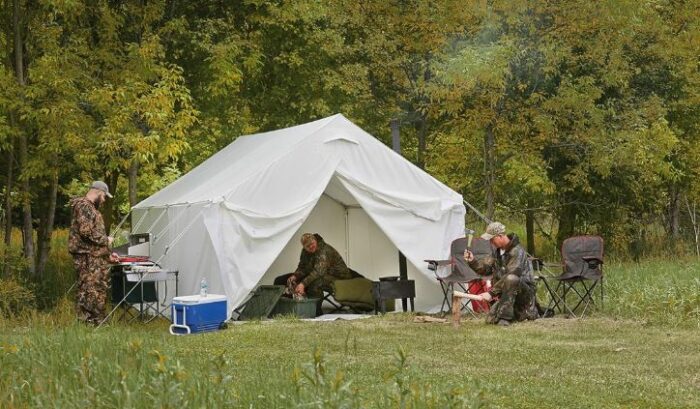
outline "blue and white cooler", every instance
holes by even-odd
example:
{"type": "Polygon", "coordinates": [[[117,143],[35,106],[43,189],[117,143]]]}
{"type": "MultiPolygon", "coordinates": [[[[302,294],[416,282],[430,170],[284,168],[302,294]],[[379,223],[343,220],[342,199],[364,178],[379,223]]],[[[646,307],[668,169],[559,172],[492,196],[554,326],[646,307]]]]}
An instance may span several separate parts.
{"type": "Polygon", "coordinates": [[[174,297],[171,308],[172,316],[172,324],[170,327],[170,333],[174,335],[186,334],[216,330],[224,327],[227,316],[227,298],[223,295],[209,294],[205,296],[197,295],[174,297]]]}

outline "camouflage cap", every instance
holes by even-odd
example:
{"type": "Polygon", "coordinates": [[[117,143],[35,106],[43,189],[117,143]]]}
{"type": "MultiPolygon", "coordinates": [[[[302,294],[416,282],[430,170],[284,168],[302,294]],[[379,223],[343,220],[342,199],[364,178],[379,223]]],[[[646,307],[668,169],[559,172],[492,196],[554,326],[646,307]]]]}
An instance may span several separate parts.
{"type": "Polygon", "coordinates": [[[504,235],[506,232],[506,227],[502,223],[498,222],[491,222],[487,227],[485,233],[481,235],[481,238],[485,240],[489,240],[494,237],[500,235],[504,235]]]}
{"type": "Polygon", "coordinates": [[[108,187],[106,183],[102,181],[94,181],[90,187],[90,189],[94,189],[99,190],[105,193],[109,198],[110,198],[114,197],[110,194],[108,187]]]}
{"type": "Polygon", "coordinates": [[[311,233],[304,233],[301,237],[301,242],[302,246],[306,246],[308,244],[313,240],[316,240],[315,235],[311,233]]]}

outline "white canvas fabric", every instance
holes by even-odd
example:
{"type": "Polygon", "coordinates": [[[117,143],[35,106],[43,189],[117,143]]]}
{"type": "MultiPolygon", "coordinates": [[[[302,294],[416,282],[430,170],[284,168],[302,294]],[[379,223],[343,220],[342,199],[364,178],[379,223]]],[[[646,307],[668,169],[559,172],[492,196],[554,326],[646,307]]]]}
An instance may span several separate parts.
{"type": "MultiPolygon", "coordinates": [[[[369,253],[360,245],[353,245],[352,240],[388,242],[405,255],[412,265],[412,272],[424,275],[417,283],[417,306],[425,311],[440,302],[437,284],[423,260],[448,257],[451,241],[463,234],[465,210],[461,196],[409,162],[339,114],[324,119],[285,129],[241,137],[181,178],[135,206],[132,217],[138,232],[152,232],[152,258],[161,260],[161,264],[180,271],[180,295],[196,294],[202,277],[207,279],[210,292],[227,294],[230,310],[239,305],[264,277],[294,271],[301,248],[297,238],[311,222],[325,239],[343,254],[351,269],[355,263],[373,271],[359,271],[370,278],[386,275],[398,275],[398,270],[388,272],[384,261],[368,262],[369,253]],[[377,229],[353,230],[353,220],[366,220],[376,224],[377,229]],[[330,210],[321,210],[319,201],[336,203],[330,210]],[[366,219],[352,219],[352,213],[360,211],[366,219]]],[[[398,259],[395,251],[385,256],[392,260],[398,259]]]]}

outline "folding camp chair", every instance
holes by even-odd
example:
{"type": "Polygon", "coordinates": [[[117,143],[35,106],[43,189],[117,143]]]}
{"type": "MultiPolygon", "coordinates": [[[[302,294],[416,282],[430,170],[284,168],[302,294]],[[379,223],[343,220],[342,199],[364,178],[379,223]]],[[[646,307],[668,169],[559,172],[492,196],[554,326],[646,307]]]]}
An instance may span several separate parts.
{"type": "MultiPolygon", "coordinates": [[[[427,267],[435,273],[437,281],[440,283],[444,298],[441,307],[441,314],[444,314],[451,309],[451,304],[452,294],[456,286],[459,291],[474,293],[476,288],[484,288],[481,284],[485,281],[483,277],[479,275],[470,268],[464,257],[464,252],[467,247],[467,237],[454,240],[451,245],[450,255],[450,259],[446,260],[425,260],[430,265],[427,267]],[[446,270],[449,272],[445,275],[440,275],[440,272],[446,270]]],[[[490,242],[479,238],[473,238],[471,245],[471,250],[475,257],[477,258],[492,254],[492,248],[490,242]]],[[[473,316],[475,311],[481,311],[489,309],[487,305],[477,304],[483,302],[477,302],[464,298],[463,301],[462,310],[468,310],[473,316]]]]}
{"type": "Polygon", "coordinates": [[[566,311],[570,315],[577,317],[582,317],[591,305],[595,305],[594,295],[595,289],[599,288],[600,304],[603,308],[604,295],[603,274],[602,270],[604,249],[604,243],[602,237],[589,235],[569,237],[562,243],[561,252],[563,273],[559,276],[554,278],[558,282],[553,292],[559,296],[552,298],[548,308],[552,310],[566,311]],[[569,301],[567,297],[574,300],[569,301]]]}
{"type": "Polygon", "coordinates": [[[547,301],[545,304],[537,303],[538,312],[542,318],[548,318],[554,316],[556,305],[560,311],[564,310],[573,316],[573,312],[569,310],[567,305],[563,301],[560,294],[554,289],[548,280],[555,280],[556,278],[548,267],[560,267],[560,263],[552,264],[545,264],[542,259],[532,257],[528,257],[528,261],[536,284],[538,288],[537,293],[540,293],[539,286],[544,286],[544,293],[547,297],[547,301]],[[547,305],[542,309],[541,305],[547,305]]]}

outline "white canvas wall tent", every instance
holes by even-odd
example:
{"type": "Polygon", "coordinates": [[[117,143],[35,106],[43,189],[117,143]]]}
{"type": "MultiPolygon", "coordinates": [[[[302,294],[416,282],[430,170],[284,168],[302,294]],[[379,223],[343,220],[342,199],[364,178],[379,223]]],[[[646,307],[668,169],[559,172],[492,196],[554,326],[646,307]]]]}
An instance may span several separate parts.
{"type": "Polygon", "coordinates": [[[299,238],[303,232],[317,232],[341,253],[350,267],[371,279],[398,274],[398,250],[409,260],[409,278],[416,280],[416,308],[426,311],[440,304],[441,292],[432,274],[422,260],[448,257],[451,241],[463,234],[465,210],[461,196],[387,147],[340,114],[313,122],[279,130],[241,137],[176,181],[132,208],[133,233],[151,233],[151,256],[167,268],[180,270],[180,295],[196,294],[202,277],[207,279],[210,292],[227,295],[230,310],[239,305],[258,284],[271,284],[274,276],[295,270],[301,249],[299,238]]]}

